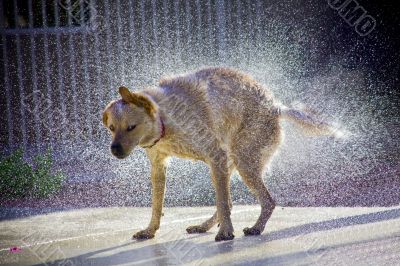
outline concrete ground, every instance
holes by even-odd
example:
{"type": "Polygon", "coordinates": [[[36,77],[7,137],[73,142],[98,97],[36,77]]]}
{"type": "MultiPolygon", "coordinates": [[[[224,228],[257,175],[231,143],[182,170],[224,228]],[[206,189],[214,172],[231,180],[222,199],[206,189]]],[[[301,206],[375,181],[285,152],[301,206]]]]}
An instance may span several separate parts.
{"type": "MultiPolygon", "coordinates": [[[[0,264],[13,265],[51,264],[58,265],[178,265],[182,264],[197,265],[354,265],[400,265],[400,206],[387,208],[287,208],[277,207],[262,236],[245,237],[242,232],[242,228],[254,224],[260,209],[256,206],[234,206],[232,216],[236,238],[232,241],[215,243],[214,238],[218,228],[214,228],[208,233],[196,235],[188,235],[185,230],[187,226],[199,223],[210,216],[215,211],[213,207],[179,208],[165,208],[161,227],[155,239],[143,241],[134,241],[130,239],[132,234],[146,226],[150,217],[150,208],[109,208],[83,209],[42,214],[15,219],[7,219],[0,222],[0,264]],[[8,250],[15,245],[23,249],[13,254],[8,250]]],[[[0,208],[1,212],[10,214],[16,210],[0,208]]]]}

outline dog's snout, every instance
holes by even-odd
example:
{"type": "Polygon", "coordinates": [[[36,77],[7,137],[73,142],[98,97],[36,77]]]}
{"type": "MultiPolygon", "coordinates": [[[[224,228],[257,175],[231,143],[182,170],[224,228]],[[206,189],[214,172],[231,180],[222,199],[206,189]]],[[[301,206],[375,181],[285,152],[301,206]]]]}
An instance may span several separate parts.
{"type": "Polygon", "coordinates": [[[111,146],[111,150],[112,154],[118,157],[123,155],[123,150],[121,144],[117,143],[113,143],[111,146]]]}

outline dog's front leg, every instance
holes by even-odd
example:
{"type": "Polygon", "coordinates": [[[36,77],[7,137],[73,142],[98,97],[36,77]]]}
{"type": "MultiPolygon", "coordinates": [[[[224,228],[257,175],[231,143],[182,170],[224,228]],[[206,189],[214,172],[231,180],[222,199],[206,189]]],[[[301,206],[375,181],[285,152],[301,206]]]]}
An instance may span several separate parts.
{"type": "Polygon", "coordinates": [[[164,199],[166,179],[166,168],[165,161],[166,157],[150,154],[148,153],[151,163],[152,168],[151,171],[152,195],[152,215],[150,223],[148,227],[144,230],[140,231],[133,235],[133,239],[146,239],[153,238],[156,232],[160,226],[160,220],[162,215],[162,211],[164,199]]]}

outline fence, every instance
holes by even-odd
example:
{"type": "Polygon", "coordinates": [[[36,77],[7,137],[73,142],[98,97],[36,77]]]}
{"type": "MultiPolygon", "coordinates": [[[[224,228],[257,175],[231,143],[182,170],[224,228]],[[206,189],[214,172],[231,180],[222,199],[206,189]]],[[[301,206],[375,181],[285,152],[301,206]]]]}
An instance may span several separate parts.
{"type": "MultiPolygon", "coordinates": [[[[235,40],[246,39],[241,45],[246,48],[256,44],[262,22],[261,5],[266,5],[261,1],[144,1],[93,1],[87,0],[31,1],[1,1],[0,13],[2,52],[1,75],[3,85],[0,106],[3,113],[0,117],[1,129],[0,146],[5,147],[51,145],[57,142],[75,141],[83,141],[87,138],[100,137],[105,133],[100,124],[100,111],[110,99],[116,96],[115,89],[123,84],[138,90],[141,86],[155,84],[157,78],[166,73],[175,73],[181,70],[186,71],[188,67],[224,63],[229,57],[229,48],[236,46],[235,40]]],[[[235,60],[242,61],[231,56],[231,63],[235,60]]]]}
{"type": "MultiPolygon", "coordinates": [[[[346,46],[348,40],[336,41],[343,25],[331,23],[337,20],[337,16],[325,1],[199,0],[132,1],[124,0],[8,0],[0,1],[1,60],[0,65],[0,150],[23,146],[27,151],[49,146],[56,147],[58,163],[73,176],[83,176],[104,174],[107,178],[110,170],[115,175],[127,177],[134,172],[138,176],[148,176],[148,168],[142,151],[121,162],[113,159],[103,141],[110,139],[101,123],[101,112],[108,102],[117,96],[116,90],[121,84],[135,90],[148,85],[155,85],[161,75],[184,72],[206,65],[229,65],[251,72],[259,80],[272,88],[276,96],[285,103],[307,99],[306,103],[323,103],[324,110],[340,117],[355,129],[368,125],[368,134],[354,146],[328,142],[323,146],[316,140],[308,156],[300,156],[298,151],[306,151],[302,143],[288,133],[285,142],[290,149],[282,148],[280,155],[286,160],[274,161],[275,189],[293,176],[303,176],[315,184],[322,178],[336,182],[338,177],[351,175],[356,178],[366,175],[377,165],[379,157],[396,158],[380,140],[384,139],[389,143],[394,135],[386,132],[387,125],[370,123],[369,113],[374,107],[369,104],[370,98],[353,97],[349,101],[347,93],[363,92],[363,71],[348,71],[343,68],[331,68],[336,65],[346,65],[353,50],[339,49],[346,46]],[[93,139],[100,144],[93,143],[79,148],[71,144],[84,143],[93,139]],[[319,158],[328,151],[339,151],[336,156],[319,158]],[[329,167],[314,167],[318,158],[324,161],[329,167]],[[61,153],[60,143],[70,151],[61,153]],[[347,52],[338,55],[335,50],[347,52]],[[355,116],[352,110],[359,110],[355,116]],[[351,120],[347,114],[354,115],[351,120]]],[[[201,176],[197,188],[203,192],[208,169],[192,167],[189,174],[181,170],[186,168],[176,162],[176,187],[188,183],[192,175],[201,176]]],[[[191,189],[181,189],[192,199],[191,189]]],[[[210,196],[213,189],[209,183],[210,196]]],[[[181,197],[172,199],[181,202],[181,197]]]]}
{"type": "MultiPolygon", "coordinates": [[[[291,86],[281,73],[289,73],[293,78],[304,70],[303,60],[313,58],[316,71],[327,60],[326,51],[317,53],[307,47],[315,47],[322,36],[305,34],[305,30],[314,32],[328,23],[325,15],[335,16],[332,12],[324,13],[316,20],[314,7],[304,8],[302,1],[291,3],[290,8],[305,18],[294,23],[292,17],[284,15],[288,4],[280,1],[244,0],[197,0],[193,1],[155,0],[148,1],[108,0],[13,0],[0,2],[1,59],[0,68],[1,72],[0,123],[0,147],[13,148],[21,145],[26,148],[53,145],[57,143],[74,143],[106,137],[106,133],[101,124],[101,111],[110,99],[117,97],[116,89],[122,84],[134,90],[155,84],[162,75],[174,74],[196,69],[205,65],[224,65],[237,67],[250,72],[262,81],[265,76],[269,84],[277,83],[279,89],[291,86]]],[[[322,10],[330,7],[325,3],[319,3],[318,8],[322,10]]],[[[280,94],[282,101],[286,95],[280,94]]]]}
{"type": "Polygon", "coordinates": [[[7,114],[3,118],[2,124],[8,127],[2,129],[2,144],[12,147],[21,145],[26,148],[32,145],[51,144],[55,141],[74,139],[83,136],[77,132],[85,131],[89,134],[95,134],[99,124],[88,120],[83,129],[81,126],[74,128],[73,124],[82,125],[79,117],[91,118],[89,114],[98,109],[98,102],[92,105],[89,100],[94,100],[85,90],[95,79],[98,86],[101,82],[99,74],[100,62],[99,51],[99,33],[90,30],[90,19],[95,9],[89,1],[17,1],[2,1],[1,25],[4,84],[5,103],[7,114]],[[89,61],[94,59],[97,63],[96,67],[91,67],[89,61]],[[88,52],[96,50],[94,56],[90,56],[88,52]]]}

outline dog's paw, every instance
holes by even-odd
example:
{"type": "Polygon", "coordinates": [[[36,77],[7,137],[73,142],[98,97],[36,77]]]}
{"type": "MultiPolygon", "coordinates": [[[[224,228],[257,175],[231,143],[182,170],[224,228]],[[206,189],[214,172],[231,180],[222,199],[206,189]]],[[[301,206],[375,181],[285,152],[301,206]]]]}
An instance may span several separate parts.
{"type": "Polygon", "coordinates": [[[207,229],[204,227],[200,225],[193,225],[195,226],[190,226],[187,228],[186,229],[187,233],[192,234],[199,233],[203,233],[207,232],[207,229]]]}
{"type": "Polygon", "coordinates": [[[252,228],[249,228],[247,227],[243,229],[244,234],[245,236],[254,235],[260,235],[261,233],[262,232],[258,229],[252,228]]]}
{"type": "Polygon", "coordinates": [[[215,238],[215,241],[219,242],[220,241],[225,241],[234,239],[235,236],[234,236],[233,232],[220,232],[222,231],[218,232],[218,233],[215,238]]]}
{"type": "Polygon", "coordinates": [[[145,230],[140,231],[136,233],[132,236],[132,239],[139,239],[137,240],[149,239],[154,238],[155,234],[155,232],[154,231],[149,229],[145,229],[145,230]]]}

